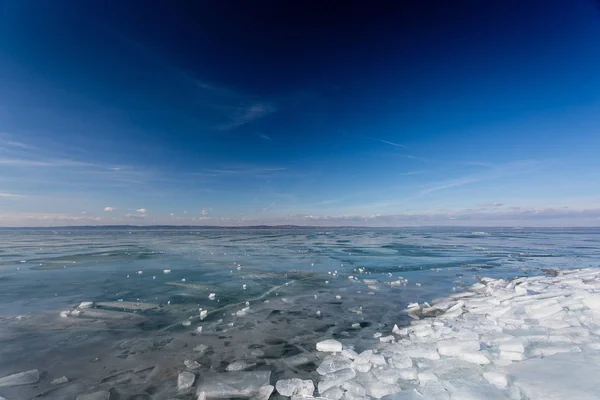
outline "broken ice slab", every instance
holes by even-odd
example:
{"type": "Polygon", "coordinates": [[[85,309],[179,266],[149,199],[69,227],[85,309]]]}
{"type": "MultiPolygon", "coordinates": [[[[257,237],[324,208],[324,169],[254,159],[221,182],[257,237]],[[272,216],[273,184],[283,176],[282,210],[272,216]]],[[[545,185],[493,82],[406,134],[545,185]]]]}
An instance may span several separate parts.
{"type": "MultiPolygon", "coordinates": [[[[275,388],[271,385],[265,385],[265,386],[260,387],[257,393],[250,399],[252,400],[268,400],[272,393],[275,388]]],[[[198,400],[202,400],[199,397],[198,400]]]]}
{"type": "Polygon", "coordinates": [[[185,360],[184,361],[184,365],[189,369],[196,369],[202,366],[196,361],[195,361],[187,359],[185,360]]]}
{"type": "Polygon", "coordinates": [[[256,366],[256,363],[251,363],[241,360],[233,362],[226,367],[226,370],[232,372],[236,371],[240,371],[256,366]]]}
{"type": "Polygon", "coordinates": [[[414,389],[412,390],[404,390],[393,394],[387,395],[381,398],[381,400],[425,400],[425,397],[414,389]]]}
{"type": "Polygon", "coordinates": [[[191,388],[193,385],[195,381],[195,376],[193,373],[187,372],[183,372],[178,375],[177,385],[178,389],[178,391],[185,391],[191,388]]]}
{"type": "Polygon", "coordinates": [[[302,396],[313,396],[315,388],[312,380],[303,380],[296,378],[290,379],[283,379],[276,382],[275,388],[280,395],[290,397],[295,395],[302,396]]]}
{"type": "Polygon", "coordinates": [[[238,398],[250,398],[256,395],[262,386],[269,385],[271,371],[241,371],[237,372],[215,373],[208,372],[201,375],[197,390],[197,394],[205,392],[207,398],[217,398],[221,399],[238,398]]]}
{"type": "Polygon", "coordinates": [[[318,368],[317,371],[320,375],[325,375],[344,369],[351,367],[351,362],[346,357],[338,355],[332,356],[327,356],[318,368]]]}
{"type": "Polygon", "coordinates": [[[439,354],[443,356],[456,356],[465,351],[475,352],[480,349],[480,343],[477,341],[451,340],[445,340],[438,342],[437,349],[439,354]]]}
{"type": "Polygon", "coordinates": [[[53,385],[57,385],[70,382],[69,381],[69,380],[66,376],[62,376],[62,377],[55,379],[50,382],[53,385]]]}
{"type": "Polygon", "coordinates": [[[317,343],[316,346],[317,351],[326,352],[341,352],[342,350],[342,345],[339,341],[332,339],[326,339],[328,340],[324,340],[317,343]]]}
{"type": "Polygon", "coordinates": [[[95,392],[88,394],[83,394],[78,396],[76,400],[110,400],[110,392],[106,391],[97,391],[99,392],[95,392]]]}
{"type": "Polygon", "coordinates": [[[356,376],[356,372],[352,369],[348,368],[349,369],[340,370],[325,376],[323,378],[318,384],[318,389],[319,393],[323,393],[333,387],[338,386],[347,381],[354,378],[356,376]]]}
{"type": "Polygon", "coordinates": [[[37,383],[39,380],[39,371],[36,369],[18,373],[1,378],[0,379],[0,387],[16,386],[37,383]]]}

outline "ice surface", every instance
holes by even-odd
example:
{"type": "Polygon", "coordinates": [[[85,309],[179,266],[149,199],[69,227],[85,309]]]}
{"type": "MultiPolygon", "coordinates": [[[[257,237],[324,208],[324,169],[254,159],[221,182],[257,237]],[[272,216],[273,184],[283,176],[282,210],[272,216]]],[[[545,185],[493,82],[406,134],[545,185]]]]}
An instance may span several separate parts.
{"type": "Polygon", "coordinates": [[[26,385],[36,383],[39,381],[39,373],[37,369],[28,371],[22,372],[0,378],[0,387],[17,386],[22,385],[26,385]]]}
{"type": "Polygon", "coordinates": [[[106,391],[98,391],[88,394],[83,394],[78,396],[76,400],[110,400],[110,392],[106,391]]]}
{"type": "Polygon", "coordinates": [[[197,394],[204,392],[208,398],[217,398],[221,399],[234,398],[250,398],[256,395],[262,386],[269,385],[270,379],[271,371],[241,371],[237,372],[216,373],[212,372],[202,373],[199,378],[199,383],[197,389],[197,394]]]}

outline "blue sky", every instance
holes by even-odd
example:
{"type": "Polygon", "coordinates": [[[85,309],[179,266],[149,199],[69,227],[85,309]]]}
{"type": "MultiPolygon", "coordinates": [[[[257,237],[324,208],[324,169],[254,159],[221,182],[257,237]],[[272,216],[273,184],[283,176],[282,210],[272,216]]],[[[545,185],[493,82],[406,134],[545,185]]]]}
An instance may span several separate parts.
{"type": "Polygon", "coordinates": [[[194,2],[101,2],[4,0],[0,2],[0,226],[86,225],[91,224],[172,224],[227,225],[276,224],[392,226],[437,225],[599,226],[600,218],[600,6],[595,1],[467,1],[453,7],[437,0],[407,7],[396,2],[347,2],[338,8],[318,2],[194,2]]]}

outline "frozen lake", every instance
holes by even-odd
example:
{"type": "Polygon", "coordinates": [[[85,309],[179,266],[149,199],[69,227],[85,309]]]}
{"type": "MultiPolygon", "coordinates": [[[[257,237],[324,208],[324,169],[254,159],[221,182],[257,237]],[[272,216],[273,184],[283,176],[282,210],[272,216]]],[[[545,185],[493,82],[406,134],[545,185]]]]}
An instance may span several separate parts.
{"type": "Polygon", "coordinates": [[[295,377],[318,380],[315,343],[329,336],[360,347],[371,341],[375,332],[390,331],[393,325],[406,326],[410,320],[404,310],[409,303],[427,301],[461,291],[481,277],[504,278],[541,275],[548,269],[595,267],[600,266],[600,229],[433,229],[172,229],[95,229],[0,229],[0,377],[33,369],[41,371],[38,384],[0,388],[0,395],[9,399],[72,399],[95,388],[110,389],[115,398],[131,399],[195,398],[190,394],[177,394],[177,375],[187,368],[183,361],[196,362],[191,369],[199,375],[223,372],[234,360],[253,365],[248,370],[271,372],[271,381],[295,377]],[[53,379],[68,376],[69,384],[50,384],[53,379]],[[294,356],[308,356],[308,362],[294,363],[294,356]],[[83,302],[93,302],[93,306],[77,308],[83,302]]]}

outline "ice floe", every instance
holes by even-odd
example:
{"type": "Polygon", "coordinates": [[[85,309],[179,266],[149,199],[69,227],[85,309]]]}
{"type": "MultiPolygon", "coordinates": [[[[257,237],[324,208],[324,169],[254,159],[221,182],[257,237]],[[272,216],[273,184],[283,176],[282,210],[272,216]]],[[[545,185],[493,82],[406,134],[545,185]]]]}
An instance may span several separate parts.
{"type": "Polygon", "coordinates": [[[375,334],[370,349],[357,354],[351,344],[345,345],[330,339],[317,343],[317,351],[337,353],[324,358],[317,370],[321,378],[317,385],[319,396],[331,399],[385,398],[389,400],[428,399],[529,399],[568,398],[587,399],[600,398],[600,387],[596,378],[600,373],[600,268],[558,271],[551,275],[508,280],[483,278],[468,290],[428,304],[410,303],[405,311],[414,319],[409,326],[401,328],[394,324],[390,335],[375,334]]]}

